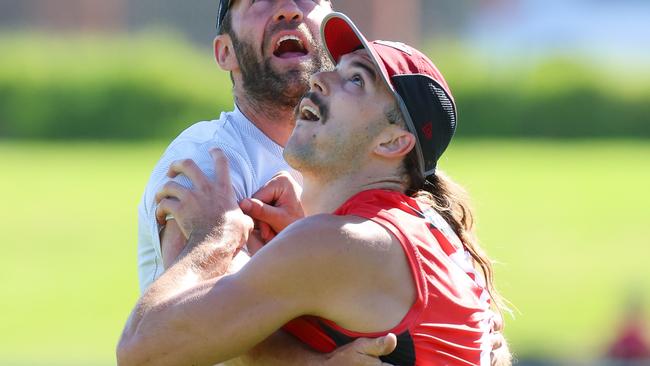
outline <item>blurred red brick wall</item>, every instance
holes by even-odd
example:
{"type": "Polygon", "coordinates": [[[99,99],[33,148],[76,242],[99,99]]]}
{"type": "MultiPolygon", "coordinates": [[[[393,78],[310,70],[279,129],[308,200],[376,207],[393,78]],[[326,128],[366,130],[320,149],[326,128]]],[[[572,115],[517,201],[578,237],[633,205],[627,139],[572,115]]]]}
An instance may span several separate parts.
{"type": "Polygon", "coordinates": [[[31,0],[29,11],[35,20],[37,26],[50,29],[67,30],[87,30],[110,31],[122,29],[126,26],[126,0],[31,0]]]}
{"type": "Polygon", "coordinates": [[[336,10],[348,14],[360,28],[363,33],[370,39],[379,39],[399,41],[416,46],[417,46],[420,40],[419,36],[421,31],[420,22],[420,14],[423,0],[356,0],[346,1],[341,0],[333,2],[336,10]]]}
{"type": "MultiPolygon", "coordinates": [[[[56,30],[113,31],[126,29],[129,6],[139,0],[22,0],[22,6],[26,8],[30,22],[37,27],[56,30]]],[[[369,39],[397,40],[414,45],[418,44],[421,28],[420,19],[423,0],[334,0],[335,9],[346,13],[354,20],[369,39]]],[[[182,6],[191,7],[193,2],[188,2],[182,6]]],[[[217,0],[213,0],[215,5],[215,13],[217,0]]]]}

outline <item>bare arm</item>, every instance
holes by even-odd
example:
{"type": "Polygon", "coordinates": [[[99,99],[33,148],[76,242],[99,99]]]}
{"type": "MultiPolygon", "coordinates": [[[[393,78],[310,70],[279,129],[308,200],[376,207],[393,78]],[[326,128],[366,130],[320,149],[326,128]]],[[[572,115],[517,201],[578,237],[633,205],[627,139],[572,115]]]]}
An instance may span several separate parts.
{"type": "MultiPolygon", "coordinates": [[[[290,320],[304,314],[329,316],[332,307],[339,308],[361,297],[357,288],[353,289],[343,283],[351,274],[351,264],[358,262],[358,257],[332,265],[333,260],[343,254],[338,249],[332,252],[329,246],[313,240],[313,233],[329,244],[337,233],[330,231],[325,224],[321,230],[282,234],[257,254],[240,272],[217,279],[211,277],[226,269],[212,262],[215,252],[221,262],[228,258],[220,248],[238,236],[225,232],[223,237],[217,237],[196,246],[154,283],[137,305],[125,330],[118,352],[120,365],[209,365],[229,359],[254,347],[290,320]],[[188,276],[199,276],[198,282],[186,286],[188,276]],[[324,259],[315,263],[314,258],[324,259]],[[167,354],[160,350],[170,350],[167,354]],[[307,240],[313,241],[305,246],[307,240]]],[[[313,228],[318,221],[314,220],[308,228],[313,228]]]]}
{"type": "Polygon", "coordinates": [[[291,336],[280,330],[276,332],[259,344],[244,354],[235,359],[225,362],[225,366],[252,366],[256,365],[275,366],[299,366],[324,365],[326,360],[324,355],[315,352],[309,349],[291,336]]]}
{"type": "MultiPolygon", "coordinates": [[[[390,342],[377,345],[377,342],[370,343],[361,341],[356,341],[354,352],[344,352],[340,351],[331,355],[320,354],[310,349],[296,339],[282,331],[278,331],[241,356],[223,363],[224,366],[252,366],[256,365],[277,366],[291,366],[328,365],[328,361],[334,359],[335,363],[330,365],[355,365],[362,361],[364,365],[369,364],[368,359],[372,357],[376,362],[376,366],[381,364],[378,357],[392,352],[394,348],[390,342]]],[[[169,220],[161,233],[161,242],[164,266],[167,270],[175,261],[182,251],[186,244],[186,240],[175,220],[169,220]]],[[[228,272],[234,272],[240,268],[233,269],[233,264],[228,272]]]]}
{"type": "MultiPolygon", "coordinates": [[[[175,263],[152,285],[138,302],[125,327],[118,349],[118,362],[125,364],[159,364],[151,356],[151,352],[173,356],[168,357],[162,356],[170,364],[189,363],[205,364],[205,359],[185,354],[181,349],[178,353],[187,356],[182,359],[174,356],[177,352],[171,352],[177,342],[184,343],[177,336],[187,335],[177,331],[187,323],[185,319],[193,315],[192,311],[198,313],[205,312],[205,303],[195,303],[186,299],[208,295],[221,275],[225,274],[237,250],[244,244],[253,222],[239,210],[230,183],[227,161],[223,153],[214,151],[215,166],[224,173],[214,182],[210,182],[192,161],[182,161],[173,163],[169,170],[178,174],[186,174],[199,189],[210,193],[210,198],[201,203],[212,208],[211,214],[206,220],[192,220],[190,225],[179,226],[184,236],[188,238],[187,245],[175,263]],[[156,333],[162,334],[157,345],[148,343],[147,338],[156,333]],[[214,187],[224,187],[215,192],[214,187]]],[[[156,215],[159,220],[169,213],[176,214],[185,202],[180,200],[184,195],[190,202],[197,197],[178,185],[169,184],[169,189],[176,190],[176,194],[167,193],[157,198],[159,205],[156,215]]],[[[200,323],[195,325],[190,334],[197,337],[197,332],[205,332],[199,336],[205,337],[209,334],[208,329],[200,327],[200,323]]],[[[227,281],[219,281],[218,283],[227,285],[227,281]]]]}
{"type": "MultiPolygon", "coordinates": [[[[253,281],[259,278],[259,273],[246,273],[251,264],[237,274],[218,279],[214,277],[224,273],[227,267],[223,264],[232,255],[233,247],[228,245],[238,236],[227,234],[199,244],[191,249],[158,280],[153,284],[136,306],[124,331],[118,350],[118,360],[120,365],[209,365],[227,360],[252,348],[294,317],[301,315],[294,301],[276,292],[279,279],[286,279],[282,274],[269,281],[253,281]]],[[[266,270],[278,269],[272,266],[261,266],[266,270]]]]}
{"type": "MultiPolygon", "coordinates": [[[[198,245],[190,240],[179,261],[153,285],[137,305],[125,329],[118,351],[119,364],[175,364],[196,361],[195,352],[187,353],[177,347],[174,351],[175,358],[159,351],[173,349],[165,346],[165,340],[173,342],[172,347],[183,343],[182,330],[175,329],[170,332],[170,328],[184,324],[184,317],[192,317],[200,322],[191,327],[189,339],[197,335],[202,338],[213,335],[219,327],[212,327],[201,332],[204,317],[199,316],[201,308],[200,304],[189,304],[197,306],[185,306],[197,298],[216,289],[226,281],[215,279],[224,273],[231,258],[227,253],[235,247],[228,246],[228,242],[237,242],[238,234],[228,236],[228,232],[222,229],[211,235],[209,242],[198,245]],[[154,360],[150,357],[153,352],[159,358],[154,360]],[[155,339],[157,335],[162,335],[162,339],[155,339]]],[[[233,365],[257,364],[336,365],[382,365],[377,357],[391,352],[395,346],[395,341],[392,335],[375,340],[361,339],[330,354],[317,354],[306,349],[294,339],[277,333],[254,348],[245,356],[229,363],[233,365]]],[[[182,204],[177,200],[167,200],[168,196],[164,195],[160,198],[161,216],[166,212],[175,213],[182,204]]],[[[192,238],[197,226],[176,227],[192,238]]],[[[208,202],[204,207],[218,206],[218,202],[208,202]]],[[[188,171],[188,176],[196,174],[188,171]]],[[[244,333],[252,333],[243,328],[244,333]]],[[[203,184],[194,184],[200,188],[203,184]]]]}
{"type": "Polygon", "coordinates": [[[224,363],[225,366],[253,366],[258,365],[275,366],[392,366],[384,362],[380,361],[379,356],[389,355],[397,346],[397,338],[392,334],[377,338],[361,338],[328,354],[322,354],[314,352],[282,331],[279,331],[251,350],[247,354],[236,359],[224,363]]]}

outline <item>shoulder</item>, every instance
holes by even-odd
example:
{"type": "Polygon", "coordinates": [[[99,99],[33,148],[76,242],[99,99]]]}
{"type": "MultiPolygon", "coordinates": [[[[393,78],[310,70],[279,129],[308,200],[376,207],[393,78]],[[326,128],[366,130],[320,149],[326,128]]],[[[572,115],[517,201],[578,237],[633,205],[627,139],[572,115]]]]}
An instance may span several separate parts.
{"type": "MultiPolygon", "coordinates": [[[[214,171],[214,163],[209,152],[212,148],[220,148],[228,158],[230,166],[231,176],[237,195],[241,198],[249,194],[249,188],[252,184],[252,172],[250,160],[244,148],[240,137],[232,124],[227,123],[226,113],[223,113],[220,120],[199,122],[189,127],[170,143],[154,167],[151,174],[145,190],[145,197],[148,202],[153,202],[153,195],[159,190],[161,186],[169,180],[167,173],[170,166],[174,161],[185,159],[192,159],[208,177],[213,177],[218,173],[214,171]]],[[[179,176],[174,180],[187,187],[191,187],[191,182],[183,176],[179,176]]]]}
{"type": "Polygon", "coordinates": [[[321,214],[308,217],[298,221],[286,229],[283,234],[293,238],[298,237],[313,236],[316,232],[326,238],[333,238],[340,239],[328,247],[346,246],[352,244],[385,244],[391,242],[391,235],[380,225],[371,220],[363,217],[352,215],[342,215],[321,214]]]}
{"type": "Polygon", "coordinates": [[[235,124],[230,123],[229,113],[222,113],[220,119],[216,120],[199,122],[194,124],[186,129],[176,138],[172,141],[166,150],[164,155],[186,156],[202,152],[211,146],[217,146],[229,150],[237,150],[241,145],[242,138],[235,124]]]}
{"type": "Polygon", "coordinates": [[[364,218],[353,216],[315,215],[299,221],[288,227],[255,255],[240,273],[244,282],[263,291],[271,291],[275,295],[301,304],[306,314],[321,316],[348,325],[359,325],[349,309],[360,306],[370,308],[373,304],[405,298],[407,303],[413,301],[411,288],[403,284],[409,281],[410,271],[401,246],[396,238],[380,225],[364,218]]]}

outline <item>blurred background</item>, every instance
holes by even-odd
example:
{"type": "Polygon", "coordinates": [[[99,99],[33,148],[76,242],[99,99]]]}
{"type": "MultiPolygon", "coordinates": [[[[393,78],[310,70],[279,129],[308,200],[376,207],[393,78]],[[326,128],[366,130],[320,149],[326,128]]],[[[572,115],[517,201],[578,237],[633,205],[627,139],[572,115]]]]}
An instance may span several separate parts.
{"type": "MultiPolygon", "coordinates": [[[[479,237],[490,256],[496,259],[497,285],[512,304],[513,316],[506,315],[506,334],[519,365],[650,365],[650,224],[650,1],[640,0],[334,0],[335,7],[351,15],[369,37],[405,41],[423,49],[440,66],[454,93],[459,108],[458,136],[439,165],[468,189],[477,208],[479,237]]],[[[191,123],[217,118],[220,111],[232,109],[230,80],[211,59],[217,0],[0,0],[0,191],[5,192],[0,216],[2,243],[0,274],[0,365],[113,365],[115,345],[125,320],[138,295],[136,268],[136,207],[153,165],[169,142],[191,123]]]]}

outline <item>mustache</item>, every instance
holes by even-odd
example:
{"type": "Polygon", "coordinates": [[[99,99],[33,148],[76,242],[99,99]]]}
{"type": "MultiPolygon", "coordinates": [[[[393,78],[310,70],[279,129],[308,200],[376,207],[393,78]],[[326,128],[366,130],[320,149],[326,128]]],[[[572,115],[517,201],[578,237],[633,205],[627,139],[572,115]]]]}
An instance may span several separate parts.
{"type": "MultiPolygon", "coordinates": [[[[301,99],[301,101],[305,99],[310,100],[313,104],[317,106],[320,114],[320,121],[323,125],[327,122],[329,111],[329,107],[323,100],[319,94],[310,91],[305,94],[301,99]]],[[[295,116],[295,119],[298,119],[300,112],[300,102],[295,108],[294,112],[295,116]]]]}
{"type": "Polygon", "coordinates": [[[267,30],[267,32],[273,33],[284,30],[295,30],[299,28],[302,24],[305,24],[300,21],[293,19],[292,19],[288,21],[282,21],[271,23],[267,30]]]}

